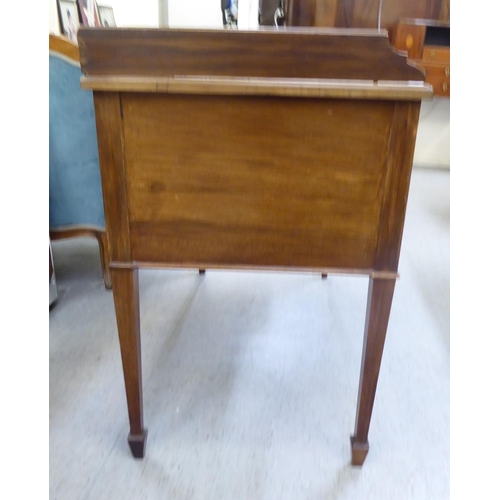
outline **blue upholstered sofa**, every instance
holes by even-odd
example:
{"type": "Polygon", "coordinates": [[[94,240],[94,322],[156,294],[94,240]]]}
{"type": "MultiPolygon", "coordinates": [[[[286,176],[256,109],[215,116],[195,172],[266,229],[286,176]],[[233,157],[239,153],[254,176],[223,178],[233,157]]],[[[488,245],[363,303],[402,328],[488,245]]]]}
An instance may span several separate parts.
{"type": "Polygon", "coordinates": [[[96,237],[99,245],[105,288],[111,288],[111,280],[109,270],[108,244],[106,235],[94,110],[92,93],[81,89],[80,84],[81,73],[78,47],[65,38],[49,35],[49,227],[51,240],[73,237],[86,236],[96,237]]]}

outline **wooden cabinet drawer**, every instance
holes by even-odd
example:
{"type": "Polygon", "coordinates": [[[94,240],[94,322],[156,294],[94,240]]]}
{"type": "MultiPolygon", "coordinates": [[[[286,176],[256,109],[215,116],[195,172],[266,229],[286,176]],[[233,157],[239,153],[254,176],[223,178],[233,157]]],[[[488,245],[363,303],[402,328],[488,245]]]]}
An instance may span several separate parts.
{"type": "Polygon", "coordinates": [[[422,56],[422,60],[426,61],[437,62],[450,63],[450,47],[432,46],[424,46],[422,56]]]}
{"type": "Polygon", "coordinates": [[[433,86],[435,97],[450,97],[450,28],[449,23],[430,19],[406,19],[400,21],[396,27],[394,37],[391,42],[396,49],[406,51],[408,60],[410,64],[414,63],[426,73],[425,81],[433,86]]]}
{"type": "Polygon", "coordinates": [[[417,61],[418,66],[425,71],[425,81],[433,86],[435,96],[450,97],[450,68],[449,64],[443,63],[431,63],[427,61],[417,61]]]}
{"type": "Polygon", "coordinates": [[[421,25],[403,24],[399,24],[396,29],[396,33],[394,37],[394,47],[399,50],[406,51],[408,59],[420,59],[422,56],[422,51],[425,35],[425,26],[421,25]]]}

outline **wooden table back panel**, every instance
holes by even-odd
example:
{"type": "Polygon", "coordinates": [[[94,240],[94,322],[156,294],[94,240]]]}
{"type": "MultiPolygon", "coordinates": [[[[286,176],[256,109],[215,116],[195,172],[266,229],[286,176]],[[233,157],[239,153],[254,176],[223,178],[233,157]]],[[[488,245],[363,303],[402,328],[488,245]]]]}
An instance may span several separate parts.
{"type": "Polygon", "coordinates": [[[308,78],[388,80],[401,81],[423,81],[423,73],[410,65],[391,48],[386,31],[366,30],[288,28],[285,32],[264,28],[258,31],[227,30],[141,29],[114,29],[98,30],[82,27],[79,33],[79,43],[83,73],[87,76],[124,76],[162,76],[185,75],[308,78]]]}
{"type": "Polygon", "coordinates": [[[135,261],[253,266],[282,266],[340,268],[372,268],[375,256],[389,141],[394,105],[391,101],[314,100],[281,98],[123,94],[122,101],[127,187],[129,197],[132,256],[135,261]]]}

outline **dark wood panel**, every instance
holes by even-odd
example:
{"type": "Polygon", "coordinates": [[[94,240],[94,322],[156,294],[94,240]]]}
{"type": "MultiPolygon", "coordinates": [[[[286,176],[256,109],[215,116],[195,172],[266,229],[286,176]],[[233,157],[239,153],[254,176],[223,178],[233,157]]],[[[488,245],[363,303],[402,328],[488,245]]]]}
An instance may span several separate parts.
{"type": "Polygon", "coordinates": [[[133,260],[184,262],[273,266],[347,267],[354,268],[371,267],[374,258],[391,123],[394,106],[393,102],[334,100],[311,101],[306,99],[200,96],[143,95],[123,96],[124,135],[127,147],[125,152],[132,238],[133,260]],[[361,125],[358,120],[361,112],[364,118],[361,125]]]}
{"type": "Polygon", "coordinates": [[[449,20],[449,0],[384,0],[380,3],[380,0],[288,0],[287,25],[293,26],[338,27],[365,28],[378,28],[379,10],[381,4],[380,17],[380,28],[392,31],[398,22],[405,18],[416,18],[449,20]]]}
{"type": "Polygon", "coordinates": [[[275,30],[267,28],[259,31],[221,30],[188,30],[160,29],[154,30],[81,28],[78,34],[82,68],[85,75],[169,76],[178,75],[231,76],[350,79],[423,81],[423,75],[419,70],[408,65],[405,58],[395,53],[384,33],[370,31],[332,30],[337,36],[315,30],[299,29],[275,30]]]}
{"type": "MultiPolygon", "coordinates": [[[[128,175],[142,175],[142,168],[131,168],[130,161],[152,157],[153,161],[162,162],[161,168],[201,168],[207,176],[213,172],[230,171],[234,162],[245,162],[247,182],[261,182],[254,174],[274,168],[273,175],[282,175],[276,180],[283,183],[292,168],[296,168],[299,174],[308,175],[311,182],[323,182],[324,179],[311,178],[309,173],[313,168],[321,175],[351,175],[355,173],[378,174],[386,158],[386,152],[381,148],[387,141],[394,105],[394,101],[373,101],[338,99],[320,99],[241,96],[123,94],[122,101],[124,120],[124,131],[127,148],[128,175]],[[169,128],[169,133],[159,132],[160,126],[169,128]]],[[[303,184],[297,187],[302,193],[308,186],[303,184]]]]}
{"type": "Polygon", "coordinates": [[[288,0],[285,12],[285,18],[287,26],[315,26],[316,12],[316,0],[288,0]]]}
{"type": "Polygon", "coordinates": [[[450,0],[441,0],[441,5],[439,19],[443,21],[450,21],[450,0]]]}
{"type": "Polygon", "coordinates": [[[128,206],[125,178],[123,150],[123,134],[121,116],[120,94],[116,93],[96,92],[94,96],[94,102],[98,143],[105,216],[109,245],[110,260],[129,260],[131,257],[128,214],[127,206],[128,206]]]}
{"type": "MultiPolygon", "coordinates": [[[[380,19],[380,28],[393,29],[401,19],[408,18],[439,19],[440,15],[442,0],[383,0],[380,19]]],[[[380,0],[349,0],[346,5],[350,27],[373,28],[378,28],[380,0]]]]}
{"type": "Polygon", "coordinates": [[[345,12],[346,6],[344,0],[288,0],[287,4],[288,8],[285,10],[287,26],[300,26],[329,27],[348,26],[345,22],[345,12]]]}
{"type": "Polygon", "coordinates": [[[256,229],[239,226],[233,227],[205,224],[188,219],[168,222],[131,222],[131,236],[133,247],[133,257],[136,261],[190,264],[194,267],[204,266],[210,268],[212,264],[219,267],[238,267],[247,266],[259,269],[282,267],[293,269],[322,269],[335,268],[368,270],[372,269],[373,253],[373,234],[369,240],[362,235],[336,237],[321,230],[273,230],[263,227],[256,229]]]}
{"type": "Polygon", "coordinates": [[[390,271],[397,272],[409,189],[420,108],[421,102],[398,102],[395,109],[389,148],[389,157],[383,204],[379,226],[378,254],[375,264],[375,269],[381,271],[390,271]]]}
{"type": "Polygon", "coordinates": [[[342,25],[337,23],[337,19],[343,14],[344,10],[343,0],[316,0],[315,25],[317,27],[333,27],[342,25]]]}

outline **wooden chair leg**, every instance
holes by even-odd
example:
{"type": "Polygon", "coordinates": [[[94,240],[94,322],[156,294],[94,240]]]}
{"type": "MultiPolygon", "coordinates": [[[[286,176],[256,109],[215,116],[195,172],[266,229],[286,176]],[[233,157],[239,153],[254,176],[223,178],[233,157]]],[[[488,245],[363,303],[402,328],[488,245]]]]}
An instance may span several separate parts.
{"type": "Polygon", "coordinates": [[[101,264],[102,271],[105,288],[109,290],[112,289],[112,280],[109,265],[109,248],[107,236],[107,232],[96,232],[96,237],[98,241],[99,245],[101,264]]]}
{"type": "Polygon", "coordinates": [[[112,269],[113,293],[121,354],[127,400],[130,428],[130,433],[128,437],[128,441],[132,454],[136,458],[144,458],[147,431],[143,426],[142,379],[140,333],[140,313],[139,304],[138,273],[137,269],[112,269]]]}
{"type": "Polygon", "coordinates": [[[67,227],[51,229],[49,233],[51,240],[56,240],[79,237],[95,237],[99,245],[100,257],[104,283],[106,289],[112,289],[112,281],[109,266],[109,249],[106,231],[88,226],[67,226],[67,227]]]}
{"type": "Polygon", "coordinates": [[[382,356],[396,279],[383,279],[370,277],[363,350],[362,357],[355,431],[351,439],[352,465],[362,466],[369,450],[368,435],[382,356]]]}

